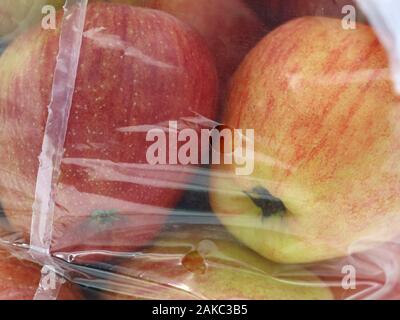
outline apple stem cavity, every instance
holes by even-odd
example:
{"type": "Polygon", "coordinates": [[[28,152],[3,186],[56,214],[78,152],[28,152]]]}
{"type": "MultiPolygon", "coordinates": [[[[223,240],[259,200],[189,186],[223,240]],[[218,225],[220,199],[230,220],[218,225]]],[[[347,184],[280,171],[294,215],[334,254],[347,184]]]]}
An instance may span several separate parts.
{"type": "Polygon", "coordinates": [[[286,208],[282,201],[270,194],[270,192],[263,187],[260,186],[253,188],[251,192],[244,192],[252,201],[255,205],[261,209],[262,213],[262,220],[263,220],[276,214],[285,212],[286,208]]]}

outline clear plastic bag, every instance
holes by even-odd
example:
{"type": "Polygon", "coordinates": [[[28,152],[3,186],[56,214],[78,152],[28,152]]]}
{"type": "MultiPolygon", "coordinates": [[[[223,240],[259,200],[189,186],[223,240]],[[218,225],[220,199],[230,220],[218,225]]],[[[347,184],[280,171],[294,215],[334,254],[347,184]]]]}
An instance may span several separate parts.
{"type": "MultiPolygon", "coordinates": [[[[399,236],[400,226],[399,108],[400,97],[395,93],[396,68],[390,70],[389,57],[395,62],[397,54],[381,44],[382,35],[376,19],[368,26],[369,8],[362,12],[353,1],[272,1],[217,0],[109,1],[67,0],[62,10],[60,1],[43,3],[47,7],[34,19],[0,25],[0,43],[5,49],[0,58],[0,142],[1,260],[30,265],[21,271],[38,274],[36,289],[23,281],[26,274],[16,275],[13,281],[21,285],[21,295],[16,288],[15,297],[43,299],[396,299],[400,298],[399,236]],[[16,261],[11,255],[27,261],[16,261]]],[[[18,5],[23,13],[33,5],[27,1],[18,5]]],[[[6,278],[9,267],[0,276],[6,278]]]]}

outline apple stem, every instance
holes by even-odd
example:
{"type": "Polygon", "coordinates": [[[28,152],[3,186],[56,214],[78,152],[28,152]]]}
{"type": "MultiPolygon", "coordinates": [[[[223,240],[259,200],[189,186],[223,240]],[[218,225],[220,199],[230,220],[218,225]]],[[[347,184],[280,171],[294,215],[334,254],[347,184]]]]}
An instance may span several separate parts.
{"type": "Polygon", "coordinates": [[[259,186],[255,188],[250,192],[243,191],[251,199],[254,204],[262,210],[262,218],[263,220],[278,213],[286,212],[286,208],[282,201],[270,194],[270,192],[263,187],[259,186]]]}

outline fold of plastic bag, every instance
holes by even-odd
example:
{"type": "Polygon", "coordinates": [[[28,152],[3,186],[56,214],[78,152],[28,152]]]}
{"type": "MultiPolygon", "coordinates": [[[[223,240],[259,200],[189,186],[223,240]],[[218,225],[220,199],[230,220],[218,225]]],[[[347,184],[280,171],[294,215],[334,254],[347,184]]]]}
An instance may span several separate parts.
{"type": "Polygon", "coordinates": [[[75,89],[75,82],[81,46],[87,4],[87,0],[67,0],[64,7],[64,14],[59,41],[59,50],[54,74],[50,105],[48,107],[48,116],[43,139],[42,151],[39,157],[40,162],[37,177],[35,197],[33,208],[30,243],[30,253],[34,259],[41,262],[44,266],[42,270],[42,280],[34,299],[56,299],[61,283],[58,273],[63,272],[59,269],[56,273],[53,260],[50,254],[55,200],[54,196],[60,172],[61,161],[64,151],[64,145],[73,94],[75,89]],[[52,275],[47,273],[52,273],[55,278],[54,286],[44,286],[43,283],[48,279],[44,278],[52,275]]]}
{"type": "Polygon", "coordinates": [[[400,2],[396,0],[357,0],[357,2],[368,18],[374,28],[377,35],[380,39],[382,43],[386,48],[391,62],[391,70],[393,77],[396,90],[400,95],[400,21],[399,17],[400,7],[400,2]]]}

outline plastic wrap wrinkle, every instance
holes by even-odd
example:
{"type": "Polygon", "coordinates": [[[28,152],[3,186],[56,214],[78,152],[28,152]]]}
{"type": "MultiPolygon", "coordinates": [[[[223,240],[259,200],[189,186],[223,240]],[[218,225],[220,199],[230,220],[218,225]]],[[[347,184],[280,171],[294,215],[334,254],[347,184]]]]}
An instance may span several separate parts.
{"type": "MultiPolygon", "coordinates": [[[[30,254],[44,265],[43,270],[53,267],[52,271],[59,271],[50,255],[50,249],[54,208],[54,200],[64,147],[68,121],[74,90],[74,86],[79,59],[87,4],[88,0],[67,0],[64,9],[64,15],[59,43],[59,50],[54,74],[51,100],[48,109],[48,116],[44,136],[41,154],[39,158],[40,162],[37,178],[32,218],[30,246],[30,254]]],[[[60,288],[61,281],[57,278],[55,290],[47,290],[40,285],[34,299],[55,299],[60,288]]]]}
{"type": "Polygon", "coordinates": [[[387,50],[391,61],[392,67],[391,69],[396,90],[400,95],[400,20],[397,15],[400,11],[400,2],[397,0],[357,0],[358,3],[368,17],[371,23],[374,27],[377,35],[380,39],[387,50]]]}

